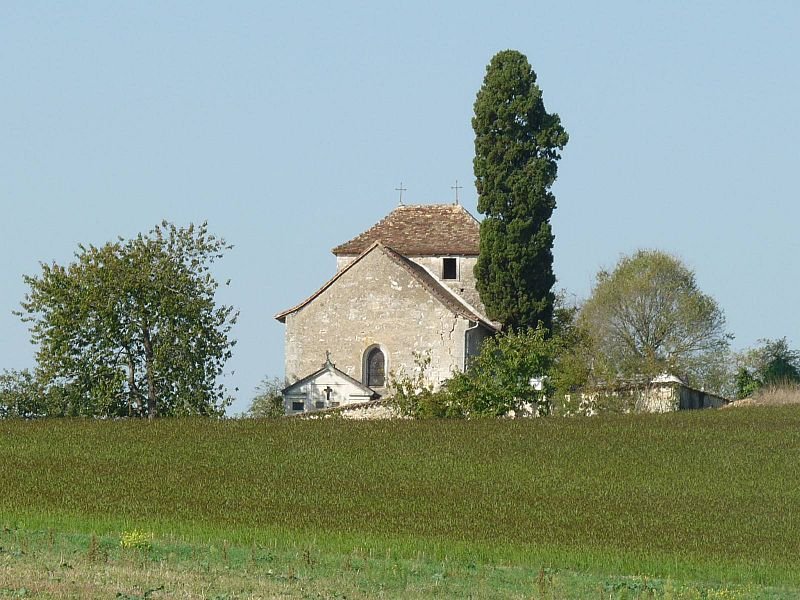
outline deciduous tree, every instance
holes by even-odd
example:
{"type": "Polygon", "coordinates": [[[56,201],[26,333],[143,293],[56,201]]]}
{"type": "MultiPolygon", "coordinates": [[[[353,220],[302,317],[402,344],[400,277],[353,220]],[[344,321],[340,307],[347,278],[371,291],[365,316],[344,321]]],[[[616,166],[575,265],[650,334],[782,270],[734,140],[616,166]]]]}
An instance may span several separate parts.
{"type": "Polygon", "coordinates": [[[251,418],[276,418],[285,415],[283,404],[282,390],[285,386],[284,381],[277,377],[265,378],[259,385],[256,391],[256,395],[253,399],[250,406],[244,416],[251,418]]]}
{"type": "Polygon", "coordinates": [[[726,332],[724,313],[713,298],[699,290],[693,272],[675,257],[658,250],[639,250],[631,256],[622,257],[612,272],[599,271],[591,296],[582,308],[581,321],[591,335],[595,348],[596,369],[612,377],[651,377],[665,372],[680,376],[692,384],[712,388],[719,387],[712,372],[725,354],[732,336],[726,332]]]}
{"type": "Polygon", "coordinates": [[[478,211],[486,216],[480,227],[480,253],[475,269],[478,291],[490,317],[513,329],[535,327],[541,321],[548,331],[551,327],[554,298],[552,288],[555,282],[552,251],[554,238],[549,221],[557,202],[550,188],[556,180],[559,152],[567,143],[568,137],[557,114],[546,111],[534,72],[525,56],[517,51],[507,50],[495,55],[488,66],[483,84],[477,95],[472,123],[475,134],[474,172],[478,194],[478,211]]]}
{"type": "Polygon", "coordinates": [[[62,390],[64,414],[102,416],[219,415],[229,401],[222,386],[216,382],[235,342],[229,336],[237,314],[231,306],[217,306],[214,296],[218,285],[209,268],[231,246],[208,233],[206,224],[181,228],[165,222],[144,235],[99,246],[80,246],[75,261],[65,267],[57,264],[41,264],[41,275],[24,277],[30,290],[22,303],[21,317],[30,324],[32,340],[37,346],[38,377],[46,387],[62,390]]]}

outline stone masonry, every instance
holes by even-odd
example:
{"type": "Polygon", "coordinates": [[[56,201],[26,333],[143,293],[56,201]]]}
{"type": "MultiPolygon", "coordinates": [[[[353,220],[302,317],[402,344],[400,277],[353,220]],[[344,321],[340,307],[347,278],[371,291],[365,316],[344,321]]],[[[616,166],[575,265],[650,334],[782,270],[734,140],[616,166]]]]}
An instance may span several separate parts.
{"type": "Polygon", "coordinates": [[[290,386],[284,390],[285,401],[293,406],[301,406],[297,395],[307,394],[303,401],[315,411],[321,403],[308,392],[307,378],[320,367],[328,351],[340,374],[386,398],[393,375],[413,376],[418,368],[418,358],[430,359],[424,377],[436,389],[456,371],[463,370],[470,357],[477,354],[484,339],[499,330],[499,324],[487,320],[475,286],[474,268],[479,252],[479,222],[460,205],[401,205],[369,229],[333,249],[337,264],[336,274],[316,292],[296,306],[275,316],[285,324],[285,375],[290,386]]]}
{"type": "Polygon", "coordinates": [[[431,360],[429,374],[435,386],[464,365],[466,330],[477,325],[466,318],[455,314],[430,294],[419,281],[384,253],[376,248],[350,267],[337,281],[300,310],[286,316],[286,377],[293,382],[315,369],[329,350],[338,368],[357,380],[363,380],[364,354],[370,348],[378,345],[385,354],[387,374],[402,368],[407,372],[414,367],[414,353],[429,353],[431,360]]]}

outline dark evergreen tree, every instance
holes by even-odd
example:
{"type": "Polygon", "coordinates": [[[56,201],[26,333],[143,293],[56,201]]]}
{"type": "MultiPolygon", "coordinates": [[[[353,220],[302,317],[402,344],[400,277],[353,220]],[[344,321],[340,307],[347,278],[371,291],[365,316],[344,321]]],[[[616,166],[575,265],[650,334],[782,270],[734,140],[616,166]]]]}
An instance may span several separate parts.
{"type": "Polygon", "coordinates": [[[765,386],[776,386],[788,385],[800,383],[800,352],[790,349],[786,337],[776,340],[765,340],[763,352],[765,365],[762,367],[761,378],[765,386]]]}
{"type": "Polygon", "coordinates": [[[480,231],[480,254],[475,270],[478,290],[489,317],[513,329],[536,327],[540,321],[551,330],[554,299],[552,288],[555,282],[552,251],[554,238],[549,221],[556,204],[551,188],[557,176],[557,162],[568,138],[557,114],[546,112],[534,72],[525,56],[517,51],[507,50],[495,55],[488,66],[483,84],[477,95],[472,123],[475,134],[474,170],[478,195],[478,211],[485,215],[480,231]]]}

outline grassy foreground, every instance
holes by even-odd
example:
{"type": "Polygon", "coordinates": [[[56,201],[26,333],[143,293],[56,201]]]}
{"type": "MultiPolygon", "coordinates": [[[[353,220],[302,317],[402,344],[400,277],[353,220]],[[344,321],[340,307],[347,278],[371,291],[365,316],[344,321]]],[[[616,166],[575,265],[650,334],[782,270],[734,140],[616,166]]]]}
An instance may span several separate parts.
{"type": "Polygon", "coordinates": [[[648,577],[575,572],[543,566],[483,564],[455,559],[436,560],[421,555],[413,559],[397,557],[389,550],[380,555],[375,549],[356,548],[344,555],[320,550],[312,542],[294,547],[285,544],[234,546],[224,541],[205,544],[192,544],[164,538],[135,548],[122,548],[119,536],[68,535],[47,531],[30,532],[5,528],[0,535],[0,598],[120,598],[126,600],[169,598],[208,598],[218,600],[254,598],[315,598],[336,599],[399,598],[417,600],[432,598],[521,599],[601,598],[606,599],[659,598],[666,600],[728,600],[758,598],[775,600],[797,598],[797,589],[749,584],[698,583],[648,577]]]}
{"type": "Polygon", "coordinates": [[[166,420],[152,423],[77,421],[0,422],[0,598],[34,590],[25,584],[36,573],[52,574],[47,587],[39,580],[39,593],[58,597],[70,582],[85,578],[100,591],[152,597],[216,597],[197,590],[219,590],[218,597],[466,597],[586,597],[637,597],[641,595],[696,598],[797,597],[800,585],[800,410],[790,407],[603,418],[452,422],[240,421],[166,420]],[[119,536],[136,528],[156,536],[148,548],[121,549],[119,536]],[[72,565],[69,576],[58,576],[61,559],[72,565]],[[208,578],[229,583],[210,586],[208,578]]]}

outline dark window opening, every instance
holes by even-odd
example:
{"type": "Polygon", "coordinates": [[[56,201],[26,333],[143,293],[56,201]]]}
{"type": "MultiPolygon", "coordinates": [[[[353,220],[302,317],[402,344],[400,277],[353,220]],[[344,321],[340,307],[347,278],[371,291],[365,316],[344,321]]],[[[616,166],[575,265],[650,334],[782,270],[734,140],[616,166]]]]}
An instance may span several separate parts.
{"type": "Polygon", "coordinates": [[[373,348],[368,354],[366,364],[367,370],[366,385],[370,387],[383,387],[385,384],[385,360],[383,352],[378,348],[373,348]]]}
{"type": "Polygon", "coordinates": [[[300,411],[304,410],[304,402],[300,401],[293,401],[292,404],[292,410],[295,411],[300,411]]]}
{"type": "Polygon", "coordinates": [[[320,400],[316,400],[318,401],[315,401],[315,408],[320,409],[324,408],[325,406],[325,402],[320,400]]]}
{"type": "Polygon", "coordinates": [[[442,275],[443,279],[449,280],[453,280],[457,279],[457,258],[443,258],[443,264],[442,275]]]}

